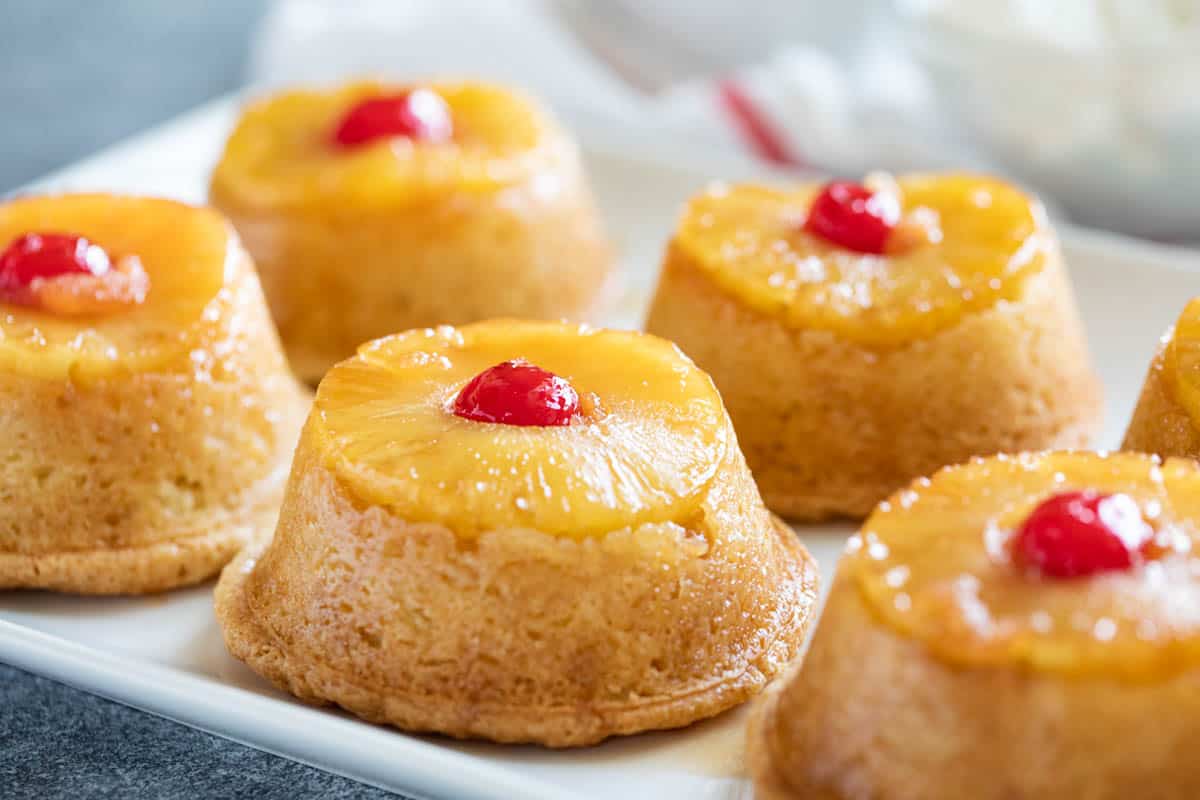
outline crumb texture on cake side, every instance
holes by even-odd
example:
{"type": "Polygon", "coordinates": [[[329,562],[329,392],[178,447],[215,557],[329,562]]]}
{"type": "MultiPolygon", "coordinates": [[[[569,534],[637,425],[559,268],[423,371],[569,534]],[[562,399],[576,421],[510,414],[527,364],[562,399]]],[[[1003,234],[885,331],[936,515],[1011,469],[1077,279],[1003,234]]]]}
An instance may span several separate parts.
{"type": "MultiPolygon", "coordinates": [[[[688,556],[689,545],[654,527],[576,543],[524,530],[485,532],[469,550],[455,533],[432,523],[408,525],[374,511],[359,529],[370,532],[353,544],[340,544],[328,556],[341,575],[335,583],[319,574],[301,582],[295,568],[275,566],[285,557],[253,546],[227,567],[218,588],[217,607],[231,652],[283,688],[309,702],[333,702],[368,720],[459,737],[571,747],[591,744],[615,735],[683,726],[738,705],[761,690],[796,654],[805,637],[817,590],[817,569],[789,527],[775,520],[751,552],[711,552],[709,559],[738,559],[737,570],[750,573],[757,557],[769,565],[731,595],[718,568],[688,556]],[[271,598],[300,591],[317,592],[316,608],[346,624],[327,629],[271,598]],[[388,612],[382,612],[354,595],[393,595],[388,612]],[[430,597],[451,593],[457,598],[427,619],[430,597]],[[364,558],[386,560],[387,576],[353,565],[364,558]],[[677,592],[684,595],[661,607],[659,596],[677,592]],[[422,647],[434,629],[441,644],[422,647]],[[771,591],[771,603],[755,593],[771,591]]],[[[331,530],[359,511],[334,487],[332,475],[318,473],[304,480],[323,497],[315,522],[331,530]]]]}
{"type": "Polygon", "coordinates": [[[1200,457],[1200,432],[1191,416],[1177,400],[1169,385],[1170,378],[1165,372],[1163,348],[1159,348],[1150,365],[1139,399],[1122,443],[1122,449],[1168,456],[1200,457]]]}
{"type": "Polygon", "coordinates": [[[1141,393],[1125,435],[1122,449],[1151,453],[1166,457],[1200,457],[1200,343],[1200,297],[1189,302],[1180,315],[1175,325],[1164,334],[1148,369],[1141,393]]]}
{"type": "Polygon", "coordinates": [[[676,341],[717,382],[765,501],[777,513],[796,520],[818,520],[835,516],[864,517],[878,501],[916,477],[976,455],[1089,445],[1102,417],[1102,391],[1090,363],[1068,276],[1056,253],[1039,273],[1028,278],[1022,299],[967,315],[954,326],[893,348],[866,348],[827,331],[792,327],[738,302],[693,266],[685,255],[673,248],[665,263],[660,288],[647,320],[647,329],[676,341]]]}

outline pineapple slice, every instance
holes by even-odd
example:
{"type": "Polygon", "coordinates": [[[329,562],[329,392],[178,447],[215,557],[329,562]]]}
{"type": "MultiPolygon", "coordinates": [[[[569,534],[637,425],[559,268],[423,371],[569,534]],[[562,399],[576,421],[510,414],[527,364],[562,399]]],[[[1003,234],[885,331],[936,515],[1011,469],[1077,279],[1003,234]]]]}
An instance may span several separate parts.
{"type": "Polygon", "coordinates": [[[84,236],[106,249],[118,266],[136,277],[143,269],[147,287],[135,302],[94,315],[74,316],[85,299],[72,293],[78,287],[69,281],[60,286],[46,285],[45,308],[0,303],[0,368],[46,379],[92,380],[121,372],[153,370],[185,353],[189,346],[188,331],[223,285],[234,243],[228,226],[217,213],[162,199],[123,197],[96,194],[21,198],[0,206],[0,248],[28,232],[69,231],[84,236]],[[65,313],[55,314],[49,308],[59,308],[65,313]]]}
{"type": "Polygon", "coordinates": [[[35,280],[20,296],[24,305],[31,305],[53,316],[79,316],[98,315],[124,311],[144,302],[149,290],[149,278],[137,256],[124,256],[101,275],[91,274],[60,275],[50,280],[35,280]]]}
{"type": "Polygon", "coordinates": [[[767,315],[780,316],[796,327],[824,329],[866,346],[896,346],[952,326],[963,316],[1021,296],[1025,279],[1040,270],[1055,244],[1040,205],[1010,185],[994,179],[964,175],[916,175],[893,180],[877,176],[872,187],[897,206],[898,225],[885,255],[862,253],[833,244],[804,228],[818,185],[789,191],[754,185],[716,186],[693,200],[686,209],[674,243],[728,291],[767,315]]]}
{"type": "Polygon", "coordinates": [[[645,523],[690,521],[728,448],[736,446],[719,397],[709,378],[668,342],[645,334],[592,329],[560,323],[499,320],[465,326],[410,331],[363,345],[356,356],[334,367],[320,384],[310,425],[328,466],[361,500],[386,507],[407,520],[440,522],[466,537],[488,530],[527,527],[555,535],[582,538],[645,523]],[[515,357],[525,359],[568,380],[583,400],[583,413],[563,427],[530,427],[473,421],[452,413],[457,394],[477,373],[515,357]]]}
{"type": "Polygon", "coordinates": [[[281,94],[250,106],[227,143],[225,153],[213,177],[212,191],[220,206],[241,205],[251,208],[357,208],[401,205],[419,201],[422,194],[452,184],[458,192],[492,191],[509,183],[527,179],[545,157],[558,158],[558,152],[539,153],[551,123],[529,98],[498,87],[477,83],[437,84],[430,87],[449,107],[453,132],[446,141],[418,142],[404,137],[386,138],[352,149],[337,146],[333,137],[346,112],[365,99],[393,95],[404,88],[373,82],[357,82],[332,91],[299,90],[281,94]]]}
{"type": "Polygon", "coordinates": [[[921,480],[881,505],[852,540],[842,568],[855,578],[869,606],[883,622],[912,637],[949,662],[973,666],[1020,664],[1051,672],[1148,679],[1200,661],[1200,555],[1195,551],[1200,529],[1200,467],[1190,460],[1172,459],[1164,464],[1150,456],[1128,453],[1104,454],[1063,452],[976,460],[921,480]],[[1012,559],[1012,537],[1034,508],[1050,495],[1088,489],[1131,496],[1154,532],[1147,562],[1127,570],[1069,579],[1032,576],[1012,559]]]}
{"type": "Polygon", "coordinates": [[[1165,354],[1165,363],[1171,376],[1176,399],[1193,420],[1200,421],[1200,296],[1190,301],[1181,314],[1176,324],[1165,354]]]}

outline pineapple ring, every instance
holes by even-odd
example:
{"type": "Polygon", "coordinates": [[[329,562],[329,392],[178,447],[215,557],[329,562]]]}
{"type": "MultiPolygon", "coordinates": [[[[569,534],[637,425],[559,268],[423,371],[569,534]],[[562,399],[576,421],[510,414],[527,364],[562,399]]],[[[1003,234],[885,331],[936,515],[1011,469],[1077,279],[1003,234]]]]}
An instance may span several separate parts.
{"type": "Polygon", "coordinates": [[[1200,662],[1200,552],[1196,552],[1200,530],[1200,466],[1190,460],[1172,459],[1164,463],[1151,456],[1129,453],[1103,454],[1061,452],[974,460],[921,480],[881,505],[852,539],[841,568],[856,578],[867,604],[884,623],[916,639],[945,660],[969,666],[1021,665],[1062,674],[1095,674],[1136,679],[1152,678],[1200,662]],[[1163,554],[1140,568],[1077,579],[1032,578],[1011,562],[1008,539],[1036,505],[1050,495],[1075,489],[1129,493],[1155,529],[1155,544],[1163,554]]]}
{"type": "Polygon", "coordinates": [[[410,331],[364,344],[354,357],[334,367],[319,385],[312,421],[327,466],[363,501],[380,505],[409,520],[437,522],[468,538],[489,529],[530,528],[556,535],[580,539],[644,523],[665,522],[688,524],[733,440],[718,393],[709,379],[671,343],[645,334],[594,329],[560,323],[501,320],[464,326],[410,331]],[[519,356],[570,381],[582,397],[594,392],[598,407],[564,427],[524,427],[471,421],[454,415],[451,406],[460,389],[481,370],[519,356]]]}
{"type": "Polygon", "coordinates": [[[94,380],[122,372],[150,371],[186,353],[191,339],[189,330],[223,286],[235,249],[230,229],[216,212],[162,199],[82,194],[20,198],[0,206],[0,247],[26,232],[67,230],[85,236],[104,248],[115,260],[136,255],[148,275],[150,288],[142,302],[105,315],[82,317],[62,316],[27,306],[0,305],[0,368],[46,379],[94,380]]]}
{"type": "Polygon", "coordinates": [[[1200,296],[1191,300],[1184,309],[1176,324],[1167,349],[1165,359],[1174,378],[1173,384],[1177,400],[1194,422],[1200,423],[1200,296]]]}
{"type": "Polygon", "coordinates": [[[995,179],[964,175],[902,177],[880,190],[894,192],[905,220],[894,234],[922,228],[921,236],[910,235],[887,256],[863,254],[830,243],[803,230],[808,209],[820,186],[808,186],[788,191],[756,185],[717,186],[693,199],[686,210],[673,246],[681,248],[724,289],[766,315],[779,316],[795,327],[827,330],[866,346],[896,346],[952,326],[963,316],[1021,296],[1025,278],[1040,271],[1053,242],[1042,207],[1014,187],[995,179]]]}
{"type": "Polygon", "coordinates": [[[370,144],[348,150],[331,145],[331,135],[347,110],[366,98],[403,91],[405,87],[360,81],[335,90],[286,92],[250,106],[228,141],[225,154],[214,175],[214,188],[250,208],[301,208],[331,205],[358,209],[417,202],[423,194],[452,184],[457,192],[492,191],[505,184],[525,180],[549,156],[557,158],[558,153],[540,152],[549,132],[529,99],[498,87],[471,83],[431,85],[451,109],[454,134],[447,142],[417,142],[401,137],[383,138],[370,144]]]}

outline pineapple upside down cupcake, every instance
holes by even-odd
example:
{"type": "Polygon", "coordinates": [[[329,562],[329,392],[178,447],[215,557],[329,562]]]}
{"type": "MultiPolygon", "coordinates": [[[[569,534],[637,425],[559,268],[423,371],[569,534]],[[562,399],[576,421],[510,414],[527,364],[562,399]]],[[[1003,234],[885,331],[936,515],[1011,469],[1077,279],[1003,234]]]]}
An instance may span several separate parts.
{"type": "Polygon", "coordinates": [[[918,481],[879,506],[847,548],[807,656],[753,710],[748,741],[759,800],[1060,800],[1064,798],[1186,800],[1200,795],[1200,639],[1200,466],[1189,460],[1076,452],[979,459],[918,481]]]}
{"type": "Polygon", "coordinates": [[[352,355],[361,342],[410,328],[471,322],[495,315],[540,319],[587,318],[599,303],[613,263],[574,142],[532,99],[499,86],[472,83],[399,86],[362,82],[327,91],[290,91],[250,106],[234,131],[212,179],[211,200],[231,218],[258,265],[268,300],[292,365],[300,376],[314,384],[332,364],[352,355]]]}
{"type": "Polygon", "coordinates": [[[0,588],[33,587],[96,594],[151,592],[196,582],[215,574],[259,527],[270,531],[309,399],[287,369],[251,262],[227,223],[213,211],[164,200],[103,195],[67,195],[19,199],[0,206],[0,427],[6,451],[0,479],[0,588]]]}
{"type": "Polygon", "coordinates": [[[1124,439],[1123,449],[1172,456],[1200,458],[1200,297],[1187,304],[1174,327],[1165,334],[1152,361],[1138,402],[1124,439]]]}
{"type": "Polygon", "coordinates": [[[216,591],[217,611],[230,652],[276,683],[307,701],[335,703],[362,717],[410,730],[563,747],[589,744],[613,735],[685,725],[734,706],[759,690],[798,651],[812,612],[819,573],[796,537],[763,507],[712,382],[668,342],[643,334],[579,328],[562,323],[493,321],[465,326],[412,331],[367,344],[325,376],[302,436],[274,540],[248,549],[226,569],[216,591]]]}
{"type": "Polygon", "coordinates": [[[669,247],[646,329],[676,342],[717,382],[765,501],[776,513],[802,520],[866,515],[877,502],[914,478],[979,454],[1086,445],[1098,424],[1101,411],[1100,387],[1091,367],[1069,280],[1053,235],[1038,204],[1008,184],[981,176],[876,177],[870,187],[840,182],[785,190],[756,186],[716,187],[692,200],[669,247]]]}

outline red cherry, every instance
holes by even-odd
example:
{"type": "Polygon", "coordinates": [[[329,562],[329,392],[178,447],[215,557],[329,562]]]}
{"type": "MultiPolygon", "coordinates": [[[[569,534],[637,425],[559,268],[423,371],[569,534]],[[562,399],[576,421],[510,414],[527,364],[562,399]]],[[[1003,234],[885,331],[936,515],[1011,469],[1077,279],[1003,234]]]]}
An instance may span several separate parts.
{"type": "Polygon", "coordinates": [[[36,279],[49,279],[68,274],[80,274],[105,275],[111,267],[111,262],[105,250],[82,236],[54,233],[26,233],[13,241],[0,255],[0,290],[12,291],[26,288],[36,279]]]}
{"type": "Polygon", "coordinates": [[[834,181],[825,185],[812,203],[805,225],[805,230],[836,245],[862,253],[883,254],[887,240],[897,221],[894,211],[888,209],[875,193],[856,182],[834,181]]]}
{"type": "Polygon", "coordinates": [[[1153,535],[1135,500],[1124,494],[1103,494],[1093,491],[1077,491],[1054,495],[1037,506],[1017,532],[1014,544],[1014,556],[1017,562],[1051,577],[1072,578],[1108,571],[1129,569],[1153,535]]]}
{"type": "Polygon", "coordinates": [[[449,106],[437,93],[427,89],[416,89],[405,93],[368,98],[351,107],[344,115],[334,133],[334,141],[343,148],[350,148],[369,143],[381,138],[401,137],[430,142],[444,142],[452,136],[453,128],[449,106]]]}
{"type": "Polygon", "coordinates": [[[454,403],[453,414],[469,420],[521,426],[567,426],[579,409],[578,392],[564,379],[519,358],[498,364],[478,374],[459,393],[454,403]]]}

